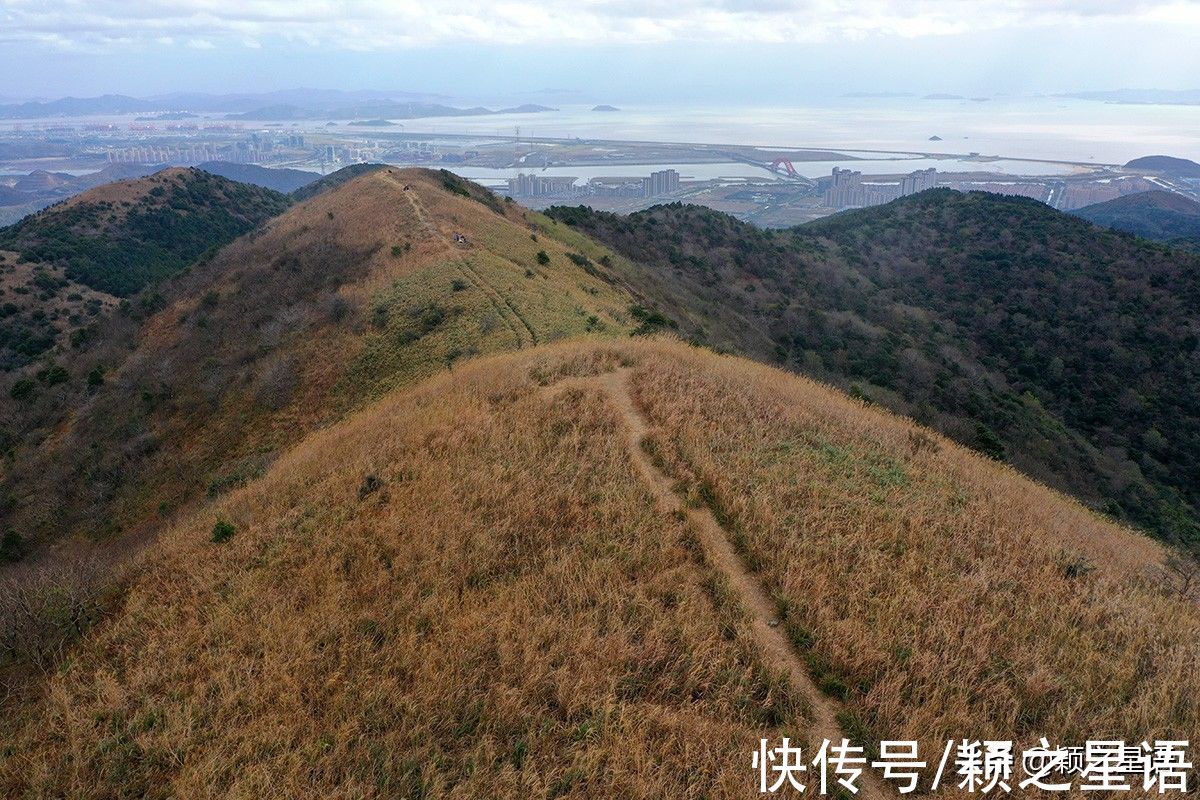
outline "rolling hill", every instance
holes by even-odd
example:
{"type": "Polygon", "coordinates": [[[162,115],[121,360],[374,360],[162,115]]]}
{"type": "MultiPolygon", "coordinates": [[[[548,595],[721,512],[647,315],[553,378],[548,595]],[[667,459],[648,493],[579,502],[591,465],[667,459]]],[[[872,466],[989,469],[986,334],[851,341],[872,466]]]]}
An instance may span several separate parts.
{"type": "Polygon", "coordinates": [[[1188,246],[1200,243],[1200,203],[1174,192],[1153,191],[1129,195],[1109,201],[1084,207],[1072,213],[1097,225],[1129,233],[1149,239],[1188,246]]]}
{"type": "Polygon", "coordinates": [[[1200,178],[1200,163],[1188,159],[1161,155],[1154,155],[1137,158],[1127,163],[1125,168],[1140,169],[1159,172],[1180,177],[1200,178]]]}
{"type": "Polygon", "coordinates": [[[0,232],[0,249],[17,252],[22,261],[62,268],[66,278],[117,296],[129,296],[152,282],[171,275],[212,248],[223,245],[286,208],[287,200],[281,195],[187,168],[170,168],[148,177],[105,184],[43,211],[0,232]]]}
{"type": "Polygon", "coordinates": [[[67,97],[45,102],[31,101],[0,105],[0,118],[11,119],[28,119],[46,117],[125,114],[149,112],[155,110],[154,104],[148,101],[126,96],[110,94],[91,98],[81,98],[67,97]]]}
{"type": "Polygon", "coordinates": [[[636,325],[629,295],[606,280],[603,267],[553,240],[538,240],[521,209],[447,173],[381,168],[326,182],[327,188],[161,284],[93,335],[94,345],[56,354],[54,383],[28,378],[24,394],[9,389],[0,401],[11,462],[1,486],[13,527],[33,546],[79,534],[91,536],[151,531],[188,502],[218,496],[261,473],[278,454],[314,430],[394,388],[447,369],[462,359],[576,336],[625,334],[636,325]]]}
{"type": "MultiPolygon", "coordinates": [[[[480,359],[392,394],[302,441],[257,479],[178,520],[127,575],[127,589],[61,664],[7,704],[0,718],[0,792],[7,796],[136,797],[741,797],[755,794],[750,758],[761,738],[789,737],[806,748],[843,734],[869,748],[880,738],[914,738],[934,762],[945,738],[976,730],[998,740],[1076,742],[1096,731],[1129,739],[1186,738],[1200,727],[1200,609],[1149,578],[1162,555],[1151,541],[1103,520],[1064,497],[928,431],[798,376],[672,342],[626,340],[554,345],[480,359]]],[[[861,797],[890,797],[873,771],[861,797]]],[[[372,175],[370,189],[391,192],[386,175],[372,175]]]]}
{"type": "Polygon", "coordinates": [[[319,178],[293,190],[292,195],[296,200],[306,200],[328,190],[333,189],[361,175],[388,169],[387,165],[367,163],[351,165],[319,178]]]}
{"type": "Polygon", "coordinates": [[[613,267],[643,304],[676,321],[682,335],[710,346],[780,363],[916,419],[1118,517],[1135,522],[1170,540],[1200,544],[1200,366],[1200,258],[1106,231],[1027,199],[936,189],[878,207],[840,214],[787,231],[765,231],[704,208],[672,204],[623,217],[577,208],[550,209],[546,228],[600,241],[622,254],[613,267]]]}
{"type": "Polygon", "coordinates": [[[111,164],[98,171],[81,175],[53,174],[38,170],[23,175],[0,176],[0,227],[14,224],[27,216],[93,187],[116,181],[145,176],[160,170],[164,167],[136,164],[111,164]]]}
{"type": "Polygon", "coordinates": [[[77,346],[99,320],[111,313],[121,301],[168,277],[285,209],[291,201],[278,193],[238,183],[192,169],[166,169],[151,176],[105,184],[73,196],[0,231],[0,370],[9,371],[26,366],[52,349],[77,346]]]}

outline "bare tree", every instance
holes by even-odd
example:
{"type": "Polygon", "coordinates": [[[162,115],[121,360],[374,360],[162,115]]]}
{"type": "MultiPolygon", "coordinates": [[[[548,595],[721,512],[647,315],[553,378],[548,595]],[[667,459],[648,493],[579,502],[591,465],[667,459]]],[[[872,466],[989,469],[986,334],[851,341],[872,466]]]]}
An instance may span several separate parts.
{"type": "Polygon", "coordinates": [[[66,648],[99,618],[105,569],[93,555],[83,555],[52,564],[13,570],[0,578],[0,664],[11,662],[25,663],[43,674],[52,670],[66,648]]]}
{"type": "Polygon", "coordinates": [[[1164,582],[1172,592],[1184,598],[1200,601],[1200,555],[1197,551],[1179,546],[1170,546],[1161,570],[1164,582]]]}

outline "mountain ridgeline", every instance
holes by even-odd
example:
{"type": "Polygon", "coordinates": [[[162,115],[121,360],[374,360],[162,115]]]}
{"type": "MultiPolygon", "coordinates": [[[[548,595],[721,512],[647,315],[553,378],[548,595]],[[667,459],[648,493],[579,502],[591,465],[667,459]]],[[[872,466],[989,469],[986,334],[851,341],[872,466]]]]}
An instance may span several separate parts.
{"type": "Polygon", "coordinates": [[[385,397],[344,421],[305,438],[255,480],[178,519],[143,558],[120,602],[29,695],[0,713],[0,795],[7,797],[397,797],[578,798],[749,797],[754,785],[749,760],[760,739],[915,739],[935,754],[946,730],[971,724],[1001,740],[1067,739],[1092,729],[1184,738],[1198,726],[1200,608],[1137,577],[1159,557],[1155,544],[1002,467],[903,420],[793,374],[682,345],[626,338],[569,342],[480,358],[385,397]],[[726,536],[737,570],[712,557],[726,536]]]}
{"type": "Polygon", "coordinates": [[[709,345],[786,365],[914,418],[1120,518],[1130,520],[1174,541],[1200,544],[1200,258],[1100,229],[1031,200],[937,189],[879,207],[840,214],[787,231],[763,231],[706,208],[673,204],[622,217],[581,208],[550,208],[548,217],[605,243],[654,271],[653,281],[630,278],[635,294],[678,322],[683,335],[709,345]]]}
{"type": "MultiPolygon", "coordinates": [[[[639,323],[630,315],[631,297],[605,280],[600,267],[552,239],[539,242],[522,209],[448,173],[374,166],[350,168],[319,181],[322,189],[224,248],[148,288],[117,312],[99,316],[85,342],[48,351],[37,365],[11,376],[0,404],[0,438],[9,449],[10,467],[0,482],[11,519],[28,543],[48,542],[77,531],[92,535],[149,530],[191,500],[215,497],[251,479],[301,437],[401,385],[430,376],[466,358],[577,336],[625,334],[639,323]]],[[[242,187],[253,197],[278,198],[273,193],[242,187]]]]}
{"type": "Polygon", "coordinates": [[[283,193],[291,193],[321,178],[320,174],[304,170],[285,168],[269,168],[256,165],[217,161],[201,163],[197,169],[238,182],[258,186],[283,193]]]}
{"type": "Polygon", "coordinates": [[[220,247],[285,209],[290,201],[279,193],[222,178],[196,169],[179,168],[160,171],[152,177],[104,185],[49,208],[0,232],[0,250],[16,251],[22,261],[60,266],[68,279],[116,296],[127,297],[153,282],[175,273],[208,251],[220,247]]]}
{"type": "Polygon", "coordinates": [[[1197,543],[1200,389],[1197,257],[1098,228],[1029,200],[939,190],[785,231],[765,231],[704,208],[671,204],[624,217],[574,207],[533,214],[449,173],[356,165],[283,195],[189,169],[99,187],[3,231],[7,303],[0,307],[6,370],[0,440],[13,461],[2,497],[31,540],[53,539],[64,507],[98,530],[150,525],[156,507],[244,482],[311,426],[323,424],[366,400],[469,356],[576,335],[673,330],[694,342],[786,366],[915,419],[1109,513],[1172,541],[1197,543]],[[61,499],[57,488],[77,481],[88,488],[61,499]],[[125,494],[144,468],[140,500],[125,494]]]}

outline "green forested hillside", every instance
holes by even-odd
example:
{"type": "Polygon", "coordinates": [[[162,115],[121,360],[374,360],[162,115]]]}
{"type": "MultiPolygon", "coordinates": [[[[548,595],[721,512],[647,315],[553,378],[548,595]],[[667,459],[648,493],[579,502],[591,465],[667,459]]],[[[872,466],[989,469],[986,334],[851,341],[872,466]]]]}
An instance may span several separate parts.
{"type": "Polygon", "coordinates": [[[679,322],[682,333],[704,343],[777,361],[900,411],[1085,500],[1094,507],[1178,541],[1200,542],[1196,511],[1200,498],[1200,257],[1101,230],[1031,200],[936,189],[877,208],[845,213],[787,231],[766,232],[704,208],[674,204],[623,217],[581,209],[551,208],[549,217],[605,241],[631,260],[620,272],[648,302],[679,322]]]}
{"type": "Polygon", "coordinates": [[[0,250],[16,251],[22,260],[64,267],[66,278],[122,298],[186,266],[208,250],[224,244],[285,209],[290,201],[278,192],[235,182],[194,169],[169,169],[144,179],[107,185],[31,216],[0,232],[0,250]]]}
{"type": "MultiPolygon", "coordinates": [[[[75,348],[95,332],[98,324],[124,301],[140,304],[133,296],[178,272],[287,208],[291,200],[278,192],[234,182],[196,169],[166,169],[151,176],[101,185],[0,230],[0,373],[22,368],[39,359],[50,357],[54,347],[75,348]]],[[[17,394],[37,385],[27,381],[17,394]]]]}
{"type": "Polygon", "coordinates": [[[323,192],[334,189],[361,175],[387,168],[380,164],[355,164],[343,168],[304,185],[294,190],[291,194],[296,201],[303,201],[309,199],[323,192]]]}

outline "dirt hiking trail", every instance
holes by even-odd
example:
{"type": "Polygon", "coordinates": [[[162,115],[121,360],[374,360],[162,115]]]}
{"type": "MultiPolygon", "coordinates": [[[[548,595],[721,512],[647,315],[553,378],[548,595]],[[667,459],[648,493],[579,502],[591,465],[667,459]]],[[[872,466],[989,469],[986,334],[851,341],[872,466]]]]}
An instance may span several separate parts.
{"type": "MultiPolygon", "coordinates": [[[[808,763],[824,738],[837,745],[846,736],[836,718],[841,705],[820,691],[811,678],[804,663],[778,625],[776,609],[734,548],[720,524],[707,506],[689,507],[674,490],[672,479],[655,465],[641,445],[650,430],[648,420],[634,404],[629,384],[631,369],[626,368],[594,378],[570,379],[547,388],[560,389],[569,386],[597,385],[604,390],[625,423],[627,446],[631,459],[665,513],[683,515],[696,532],[712,566],[726,577],[751,620],[752,633],[762,655],[771,667],[786,674],[793,686],[805,695],[812,710],[805,759],[808,763]]],[[[858,782],[858,797],[873,800],[897,796],[866,765],[858,782]]],[[[832,796],[840,788],[830,768],[829,791],[832,796]]],[[[811,790],[818,777],[810,773],[801,773],[811,790]]]]}

